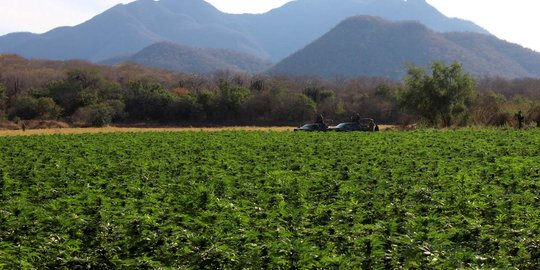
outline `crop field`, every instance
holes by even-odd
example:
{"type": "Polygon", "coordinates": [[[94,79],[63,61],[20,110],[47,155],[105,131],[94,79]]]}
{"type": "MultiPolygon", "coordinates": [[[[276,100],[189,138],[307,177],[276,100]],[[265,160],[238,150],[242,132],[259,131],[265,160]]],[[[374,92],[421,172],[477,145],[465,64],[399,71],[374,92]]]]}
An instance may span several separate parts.
{"type": "Polygon", "coordinates": [[[423,269],[453,269],[457,268],[540,269],[540,130],[459,130],[367,133],[312,133],[257,131],[113,133],[0,137],[0,269],[423,269]]]}

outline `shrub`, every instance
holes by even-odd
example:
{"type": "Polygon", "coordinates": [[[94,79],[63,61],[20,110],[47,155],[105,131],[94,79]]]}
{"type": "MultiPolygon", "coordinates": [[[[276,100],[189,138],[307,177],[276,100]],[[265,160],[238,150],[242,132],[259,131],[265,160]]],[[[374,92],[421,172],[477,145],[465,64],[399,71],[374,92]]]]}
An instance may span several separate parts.
{"type": "Polygon", "coordinates": [[[27,120],[37,118],[39,114],[38,105],[38,99],[28,96],[21,96],[23,97],[18,97],[15,101],[12,111],[10,114],[11,118],[17,117],[23,120],[27,120]]]}
{"type": "Polygon", "coordinates": [[[60,116],[62,112],[62,108],[56,104],[52,98],[48,97],[42,97],[37,100],[37,107],[39,118],[44,119],[56,119],[60,116]]]}
{"type": "Polygon", "coordinates": [[[110,107],[107,103],[100,103],[96,104],[79,108],[72,117],[72,121],[75,125],[80,126],[88,126],[101,127],[111,124],[114,112],[114,109],[110,107]]]}

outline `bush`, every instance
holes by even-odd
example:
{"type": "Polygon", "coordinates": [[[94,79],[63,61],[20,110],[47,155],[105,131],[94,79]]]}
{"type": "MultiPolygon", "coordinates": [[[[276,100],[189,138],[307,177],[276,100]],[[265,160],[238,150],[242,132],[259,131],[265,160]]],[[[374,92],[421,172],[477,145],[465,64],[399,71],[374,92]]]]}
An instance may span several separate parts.
{"type": "Polygon", "coordinates": [[[112,121],[115,121],[122,120],[128,117],[128,113],[125,110],[126,107],[124,102],[120,100],[110,100],[106,101],[106,103],[110,108],[112,112],[112,121]]]}
{"type": "Polygon", "coordinates": [[[167,110],[174,100],[173,95],[167,91],[165,89],[161,84],[147,81],[133,81],[129,83],[129,88],[125,103],[127,112],[132,119],[139,120],[154,120],[158,121],[166,119],[168,114],[167,110]]]}
{"type": "Polygon", "coordinates": [[[282,103],[277,106],[276,110],[273,115],[278,119],[275,119],[281,122],[294,123],[311,119],[316,112],[316,103],[310,98],[303,94],[292,94],[294,95],[283,96],[282,103]]]}
{"type": "Polygon", "coordinates": [[[42,97],[37,100],[37,107],[39,118],[44,119],[56,119],[60,116],[62,112],[62,108],[56,104],[52,98],[48,97],[42,97]]]}
{"type": "Polygon", "coordinates": [[[111,123],[112,121],[114,110],[106,103],[101,103],[79,108],[72,117],[72,121],[75,125],[80,126],[87,126],[102,127],[107,125],[111,123]]]}
{"type": "Polygon", "coordinates": [[[540,106],[536,106],[532,108],[531,108],[528,113],[525,120],[530,123],[535,123],[537,127],[540,127],[540,106]]]}
{"type": "Polygon", "coordinates": [[[13,118],[17,117],[23,120],[33,119],[37,118],[39,114],[38,105],[38,99],[28,96],[21,96],[23,97],[18,97],[15,101],[14,105],[10,114],[10,117],[13,118]]]}

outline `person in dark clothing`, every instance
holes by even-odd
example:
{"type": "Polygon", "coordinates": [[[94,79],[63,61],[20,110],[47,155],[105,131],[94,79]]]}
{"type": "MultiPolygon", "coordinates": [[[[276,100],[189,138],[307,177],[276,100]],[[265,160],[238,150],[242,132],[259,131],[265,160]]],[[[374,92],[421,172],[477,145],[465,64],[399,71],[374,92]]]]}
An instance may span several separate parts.
{"type": "Polygon", "coordinates": [[[359,114],[357,113],[355,113],[355,114],[351,116],[351,122],[360,122],[360,118],[361,119],[359,114]]]}
{"type": "Polygon", "coordinates": [[[518,129],[522,129],[524,120],[525,120],[525,117],[523,115],[521,110],[516,114],[516,118],[518,122],[518,129]]]}
{"type": "Polygon", "coordinates": [[[318,114],[315,119],[315,124],[324,124],[324,119],[322,115],[323,114],[318,114]]]}
{"type": "Polygon", "coordinates": [[[25,130],[26,132],[26,125],[24,121],[21,123],[21,127],[24,133],[25,130]]]}
{"type": "Polygon", "coordinates": [[[324,116],[323,118],[322,114],[317,114],[319,115],[316,115],[314,124],[316,124],[317,125],[319,130],[326,130],[328,128],[324,122],[324,116]]]}

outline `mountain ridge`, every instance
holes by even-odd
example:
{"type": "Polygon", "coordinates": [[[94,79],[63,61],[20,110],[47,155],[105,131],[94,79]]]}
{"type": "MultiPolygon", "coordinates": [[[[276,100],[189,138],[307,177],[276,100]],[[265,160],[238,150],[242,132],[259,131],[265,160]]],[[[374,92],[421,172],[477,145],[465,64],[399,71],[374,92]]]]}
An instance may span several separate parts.
{"type": "Polygon", "coordinates": [[[222,12],[203,0],[159,0],[140,0],[127,4],[119,4],[83,23],[73,27],[60,27],[43,34],[17,33],[0,37],[0,53],[14,53],[31,58],[43,58],[60,60],[73,59],[83,59],[97,62],[122,55],[133,54],[154,43],[165,41],[192,47],[203,48],[226,49],[243,52],[275,61],[280,60],[305,46],[328,31],[342,20],[353,15],[386,15],[392,19],[410,18],[425,22],[431,29],[460,29],[466,31],[488,32],[470,22],[448,18],[439,12],[423,0],[362,0],[342,0],[338,2],[334,0],[297,0],[263,14],[228,14],[222,12]]]}
{"type": "Polygon", "coordinates": [[[394,21],[412,20],[420,22],[434,30],[443,32],[450,31],[469,31],[489,34],[488,31],[469,21],[447,17],[423,0],[341,0],[338,6],[335,0],[298,0],[287,3],[281,8],[275,9],[259,16],[250,17],[248,27],[258,40],[262,40],[261,45],[269,52],[273,60],[283,59],[292,53],[283,47],[282,40],[286,40],[295,51],[299,50],[324,34],[348,17],[365,15],[379,17],[394,21]],[[300,24],[302,30],[290,26],[290,22],[285,18],[299,16],[294,14],[302,14],[302,19],[294,22],[300,24]],[[270,38],[263,35],[272,29],[281,29],[270,38]],[[304,35],[297,35],[300,31],[304,35]]]}
{"type": "Polygon", "coordinates": [[[193,48],[168,42],[160,42],[149,46],[134,54],[126,57],[115,58],[100,62],[103,64],[114,65],[126,62],[131,62],[151,67],[181,72],[206,74],[224,70],[242,72],[259,73],[269,68],[271,63],[251,55],[224,49],[207,49],[193,48]]]}
{"type": "Polygon", "coordinates": [[[411,64],[426,67],[433,61],[451,62],[456,61],[463,63],[464,69],[478,76],[497,76],[509,78],[540,76],[540,53],[509,43],[488,35],[472,33],[442,33],[436,32],[417,22],[412,21],[394,22],[375,17],[363,16],[355,16],[343,21],[333,29],[303,49],[286,58],[270,69],[270,74],[284,74],[329,77],[342,76],[348,77],[357,76],[382,76],[394,78],[400,78],[406,73],[406,64],[411,64]]]}

